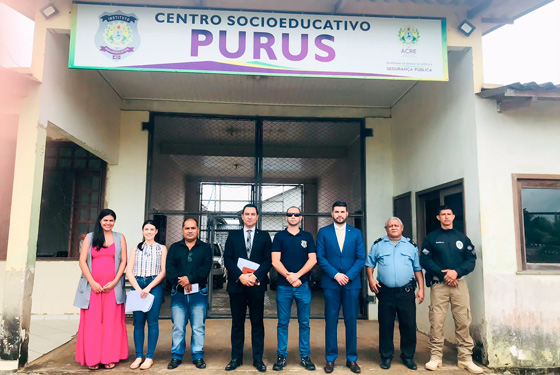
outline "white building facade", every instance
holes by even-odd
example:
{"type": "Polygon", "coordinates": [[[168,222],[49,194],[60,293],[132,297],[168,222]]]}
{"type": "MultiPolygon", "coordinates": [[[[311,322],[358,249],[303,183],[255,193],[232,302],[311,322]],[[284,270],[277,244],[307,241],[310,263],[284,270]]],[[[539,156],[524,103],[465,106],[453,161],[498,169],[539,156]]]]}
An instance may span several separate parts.
{"type": "MultiPolygon", "coordinates": [[[[5,248],[0,250],[0,301],[3,334],[0,357],[6,367],[24,363],[31,314],[48,315],[79,314],[72,304],[80,270],[70,248],[65,257],[37,258],[43,190],[51,141],[71,142],[108,165],[102,175],[98,205],[117,211],[116,229],[134,244],[143,220],[155,212],[149,205],[154,171],[150,166],[155,151],[150,126],[157,116],[191,116],[259,121],[281,119],[327,122],[347,121],[362,124],[355,141],[359,147],[339,155],[340,168],[326,168],[321,180],[301,182],[305,212],[305,195],[362,202],[351,210],[363,230],[369,246],[384,233],[384,221],[395,213],[410,217],[405,221],[413,239],[421,242],[434,219],[430,214],[435,203],[461,204],[460,225],[476,246],[478,259],[475,271],[467,277],[471,295],[472,332],[480,361],[493,368],[560,367],[560,303],[551,292],[560,288],[560,269],[554,246],[549,260],[531,254],[527,241],[524,189],[545,189],[550,210],[540,209],[540,216],[554,215],[556,191],[560,191],[560,151],[556,144],[560,136],[559,86],[520,87],[490,95],[483,88],[481,49],[482,33],[498,25],[487,20],[506,13],[511,20],[547,1],[484,6],[484,1],[437,2],[355,1],[314,2],[304,5],[295,1],[237,2],[235,10],[294,12],[306,14],[341,14],[436,18],[445,20],[446,54],[449,80],[379,80],[340,78],[182,73],[68,68],[71,45],[70,32],[77,5],[68,0],[57,1],[58,14],[46,20],[39,12],[43,3],[6,3],[35,21],[32,62],[28,69],[3,68],[2,75],[8,82],[1,110],[3,157],[2,207],[10,214],[2,239],[5,248]],[[353,193],[324,193],[325,186],[333,186],[348,180],[353,193]],[[478,28],[468,37],[457,29],[463,18],[478,28]],[[360,166],[353,172],[351,160],[359,160],[360,166]],[[53,297],[51,285],[58,285],[53,297]]],[[[418,329],[429,334],[428,299],[417,310],[418,329]]],[[[304,149],[294,140],[269,149],[277,158],[295,148],[304,149]]],[[[203,8],[228,9],[230,2],[203,0],[203,8]]],[[[371,319],[376,319],[376,301],[371,297],[364,313],[371,319]]],[[[449,315],[445,330],[448,341],[455,342],[453,322],[449,315]]],[[[270,175],[269,183],[295,184],[295,179],[270,175]]],[[[329,213],[316,199],[307,211],[329,213]]],[[[152,5],[148,0],[122,1],[123,6],[152,5]]],[[[184,1],[166,0],[157,6],[186,6],[184,1]]],[[[308,220],[314,229],[323,224],[320,217],[308,220]]],[[[196,199],[198,193],[186,189],[181,196],[196,199]]],[[[183,211],[197,211],[198,199],[192,210],[182,201],[183,211]]],[[[309,156],[310,160],[329,159],[325,156],[309,156]]],[[[251,176],[233,181],[246,184],[251,176]]],[[[199,10],[200,1],[187,5],[199,10]]]]}

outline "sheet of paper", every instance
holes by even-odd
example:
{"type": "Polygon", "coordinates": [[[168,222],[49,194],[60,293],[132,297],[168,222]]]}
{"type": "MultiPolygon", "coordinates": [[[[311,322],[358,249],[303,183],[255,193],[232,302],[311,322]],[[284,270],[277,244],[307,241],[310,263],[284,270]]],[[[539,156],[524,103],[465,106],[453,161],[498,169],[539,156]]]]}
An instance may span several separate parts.
{"type": "MultiPolygon", "coordinates": [[[[258,263],[242,258],[238,258],[238,262],[237,264],[238,268],[242,271],[243,274],[252,273],[253,273],[258,269],[260,265],[258,263]]],[[[260,285],[260,281],[259,283],[258,281],[256,285],[260,285]]]]}
{"type": "Polygon", "coordinates": [[[252,273],[256,271],[259,267],[260,266],[258,263],[242,258],[238,258],[237,266],[244,274],[247,273],[252,273]]]}
{"type": "Polygon", "coordinates": [[[145,298],[141,298],[141,291],[134,290],[127,293],[127,296],[125,306],[125,312],[130,313],[128,312],[139,311],[146,312],[150,310],[152,306],[154,300],[154,296],[150,292],[145,298]]]}
{"type": "Polygon", "coordinates": [[[192,286],[192,288],[191,292],[186,292],[188,291],[184,290],[184,294],[189,294],[198,293],[199,291],[199,284],[197,283],[193,284],[191,284],[192,286]]]}

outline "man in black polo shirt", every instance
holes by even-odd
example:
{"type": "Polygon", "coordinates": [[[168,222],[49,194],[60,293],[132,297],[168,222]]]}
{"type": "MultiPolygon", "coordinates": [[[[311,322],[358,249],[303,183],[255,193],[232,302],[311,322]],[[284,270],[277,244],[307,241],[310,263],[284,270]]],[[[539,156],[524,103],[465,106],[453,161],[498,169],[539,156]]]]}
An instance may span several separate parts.
{"type": "Polygon", "coordinates": [[[300,230],[299,225],[302,219],[300,209],[296,207],[290,207],[286,213],[288,226],[285,230],[275,235],[272,247],[272,265],[278,272],[277,303],[278,316],[277,337],[278,342],[277,351],[278,356],[276,362],[273,366],[273,370],[280,371],[286,366],[287,354],[288,330],[292,303],[294,299],[296,300],[299,329],[299,340],[300,364],[308,370],[315,370],[315,366],[310,359],[310,331],[309,320],[310,316],[311,294],[308,280],[310,271],[317,262],[316,249],[313,237],[310,233],[300,230]]]}
{"type": "Polygon", "coordinates": [[[169,249],[166,264],[166,277],[172,286],[171,297],[171,317],[173,322],[172,335],[172,345],[171,350],[172,358],[168,365],[168,369],[174,369],[180,365],[186,348],[185,335],[186,322],[190,319],[192,331],[191,342],[191,354],[193,364],[198,368],[206,368],[203,358],[203,348],[205,333],[205,321],[208,304],[208,296],[207,281],[211,270],[213,259],[212,250],[208,244],[198,239],[199,232],[198,223],[195,219],[190,218],[184,221],[182,230],[184,239],[173,244],[169,249]]]}

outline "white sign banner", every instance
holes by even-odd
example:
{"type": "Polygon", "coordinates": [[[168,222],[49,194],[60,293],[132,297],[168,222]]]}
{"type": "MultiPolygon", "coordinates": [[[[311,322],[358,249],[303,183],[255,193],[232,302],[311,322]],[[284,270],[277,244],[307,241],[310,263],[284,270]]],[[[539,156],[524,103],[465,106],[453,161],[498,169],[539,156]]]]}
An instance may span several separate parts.
{"type": "Polygon", "coordinates": [[[71,39],[69,68],[162,71],[234,74],[381,79],[448,80],[446,32],[445,19],[436,19],[257,12],[227,10],[185,9],[85,4],[74,4],[74,16],[71,39]]]}

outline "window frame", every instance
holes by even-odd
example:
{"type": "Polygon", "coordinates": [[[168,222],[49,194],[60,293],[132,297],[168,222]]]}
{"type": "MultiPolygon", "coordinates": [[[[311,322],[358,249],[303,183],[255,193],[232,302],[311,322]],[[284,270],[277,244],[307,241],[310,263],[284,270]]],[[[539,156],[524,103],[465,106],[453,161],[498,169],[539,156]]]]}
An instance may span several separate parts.
{"type": "Polygon", "coordinates": [[[536,174],[512,174],[513,188],[515,226],[516,248],[516,254],[519,273],[533,273],[536,271],[543,271],[547,272],[560,273],[560,263],[528,263],[526,260],[525,235],[524,217],[522,203],[522,188],[554,188],[560,190],[560,175],[536,174]]]}

